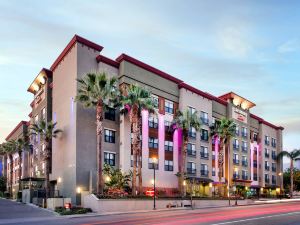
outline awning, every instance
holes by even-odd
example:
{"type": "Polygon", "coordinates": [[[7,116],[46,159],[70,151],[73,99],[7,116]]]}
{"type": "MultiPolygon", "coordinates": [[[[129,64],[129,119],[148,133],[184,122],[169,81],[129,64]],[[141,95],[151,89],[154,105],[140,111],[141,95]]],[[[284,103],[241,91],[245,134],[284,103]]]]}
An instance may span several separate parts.
{"type": "Polygon", "coordinates": [[[195,181],[197,183],[204,183],[208,184],[212,182],[214,181],[208,178],[204,178],[200,177],[202,178],[198,177],[187,177],[187,180],[191,181],[195,181]]]}
{"type": "Polygon", "coordinates": [[[26,178],[22,178],[21,181],[45,181],[45,178],[30,177],[24,177],[26,178]]]}

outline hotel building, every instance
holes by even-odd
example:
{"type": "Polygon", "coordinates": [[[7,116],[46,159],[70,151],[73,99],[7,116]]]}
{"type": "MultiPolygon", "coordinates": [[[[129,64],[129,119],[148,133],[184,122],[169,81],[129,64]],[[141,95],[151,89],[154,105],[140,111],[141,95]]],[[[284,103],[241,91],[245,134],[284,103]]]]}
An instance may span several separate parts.
{"type": "MultiPolygon", "coordinates": [[[[58,128],[63,129],[63,134],[52,141],[52,157],[51,182],[53,190],[59,190],[61,195],[72,197],[72,201],[76,202],[76,187],[92,192],[96,190],[96,170],[97,166],[95,110],[85,108],[79,103],[74,101],[78,88],[77,79],[81,78],[87,73],[93,71],[104,72],[110,77],[117,77],[121,90],[131,84],[138,84],[151,90],[157,113],[153,114],[143,111],[142,116],[142,170],[144,191],[152,187],[153,171],[151,158],[155,156],[158,160],[158,167],[156,173],[156,183],[159,189],[169,194],[176,194],[178,183],[179,160],[181,152],[182,137],[179,129],[171,133],[168,129],[173,119],[176,110],[186,110],[197,111],[202,124],[200,131],[191,130],[187,152],[186,169],[188,178],[198,183],[193,188],[193,194],[200,196],[208,196],[213,194],[219,182],[217,157],[219,149],[218,140],[210,138],[210,127],[214,122],[224,117],[233,119],[237,125],[236,137],[231,139],[229,146],[230,150],[225,155],[224,171],[222,182],[229,181],[230,186],[235,185],[261,193],[272,190],[282,184],[278,175],[283,165],[275,160],[276,156],[282,149],[282,127],[274,125],[251,113],[251,109],[255,104],[233,92],[217,97],[197,89],[177,78],[125,54],[122,54],[114,60],[108,58],[101,54],[103,47],[76,35],[75,35],[51,66],[49,70],[43,69],[27,90],[35,95],[30,116],[30,123],[36,122],[41,118],[51,119],[58,124],[58,128]]],[[[103,162],[127,172],[132,168],[132,158],[130,125],[128,116],[120,115],[118,111],[110,110],[104,115],[103,162]]],[[[37,176],[42,173],[42,161],[33,159],[30,164],[34,169],[29,176],[37,176]]],[[[32,141],[34,153],[42,151],[44,145],[34,138],[32,141]]]]}

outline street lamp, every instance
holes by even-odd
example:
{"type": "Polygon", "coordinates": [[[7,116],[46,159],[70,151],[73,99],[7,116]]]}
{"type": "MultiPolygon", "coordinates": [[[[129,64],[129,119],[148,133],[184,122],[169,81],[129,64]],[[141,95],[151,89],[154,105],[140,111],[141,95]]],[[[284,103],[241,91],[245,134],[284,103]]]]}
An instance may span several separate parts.
{"type": "Polygon", "coordinates": [[[153,168],[153,185],[154,189],[153,198],[153,210],[156,210],[156,205],[155,194],[156,190],[155,181],[155,167],[157,163],[157,158],[155,157],[152,158],[153,168]]]}
{"type": "Polygon", "coordinates": [[[283,186],[282,183],[282,175],[283,175],[281,171],[279,174],[278,174],[280,178],[279,177],[280,180],[280,182],[279,195],[281,201],[281,186],[283,186]]]}

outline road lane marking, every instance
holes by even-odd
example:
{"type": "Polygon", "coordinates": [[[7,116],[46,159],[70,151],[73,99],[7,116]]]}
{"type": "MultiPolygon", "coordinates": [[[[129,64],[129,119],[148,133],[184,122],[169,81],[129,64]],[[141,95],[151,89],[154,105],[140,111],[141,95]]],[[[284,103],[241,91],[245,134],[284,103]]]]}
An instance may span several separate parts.
{"type": "Polygon", "coordinates": [[[219,223],[211,224],[212,225],[223,225],[237,223],[250,221],[264,219],[274,217],[287,216],[291,215],[300,214],[300,212],[293,212],[289,213],[275,215],[272,215],[260,217],[245,219],[241,220],[231,221],[219,223]]]}

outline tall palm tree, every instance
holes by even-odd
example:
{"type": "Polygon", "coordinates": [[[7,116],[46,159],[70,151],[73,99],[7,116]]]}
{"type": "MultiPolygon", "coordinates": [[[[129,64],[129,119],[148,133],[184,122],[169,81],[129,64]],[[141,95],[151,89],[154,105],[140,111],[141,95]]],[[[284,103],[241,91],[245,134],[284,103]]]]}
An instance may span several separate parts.
{"type": "MultiPolygon", "coordinates": [[[[227,150],[229,156],[229,145],[231,138],[235,137],[236,125],[233,120],[225,118],[222,118],[220,121],[216,120],[214,125],[210,127],[211,132],[211,136],[215,138],[219,138],[220,140],[219,151],[218,156],[218,160],[219,172],[218,174],[219,180],[220,183],[223,175],[224,154],[224,148],[225,146],[225,151],[227,150]]],[[[221,192],[221,186],[219,186],[219,195],[221,192]]],[[[229,185],[229,180],[230,178],[228,176],[228,183],[229,185]]]]}
{"type": "Polygon", "coordinates": [[[140,138],[141,133],[142,113],[141,115],[142,110],[147,110],[151,113],[155,112],[154,111],[154,106],[150,91],[135,84],[131,84],[128,88],[124,94],[124,96],[121,100],[121,105],[123,106],[123,110],[120,110],[125,113],[129,111],[129,115],[132,132],[133,163],[132,184],[132,191],[133,195],[136,195],[136,180],[137,172],[136,174],[137,158],[138,160],[139,190],[139,194],[142,194],[143,190],[142,189],[142,177],[141,162],[142,154],[140,138]]]}
{"type": "Polygon", "coordinates": [[[8,158],[10,162],[9,167],[10,167],[9,172],[9,180],[8,180],[10,188],[9,189],[9,193],[12,198],[12,194],[13,187],[12,189],[13,181],[13,154],[15,153],[17,146],[17,145],[16,141],[12,140],[9,141],[4,143],[3,142],[2,146],[7,156],[7,160],[8,158]]]}
{"type": "Polygon", "coordinates": [[[103,126],[103,114],[105,110],[109,107],[114,108],[116,99],[118,99],[117,80],[116,78],[108,78],[105,73],[88,73],[81,79],[77,79],[78,84],[79,82],[78,92],[76,97],[76,101],[80,102],[87,108],[96,108],[96,125],[97,147],[97,177],[98,175],[97,184],[97,194],[103,194],[103,190],[104,184],[102,171],[103,169],[102,154],[103,156],[102,148],[103,126]]]}
{"type": "Polygon", "coordinates": [[[21,178],[22,170],[21,166],[22,160],[22,155],[23,151],[28,151],[29,145],[28,138],[27,136],[20,138],[18,138],[16,142],[17,146],[16,145],[18,154],[20,164],[18,169],[19,183],[19,190],[20,192],[21,182],[21,178]]]}
{"type": "Polygon", "coordinates": [[[201,123],[196,111],[192,113],[190,110],[186,109],[186,110],[182,112],[182,111],[178,110],[175,115],[173,122],[174,125],[182,130],[182,134],[183,140],[182,145],[180,165],[180,170],[178,176],[178,183],[179,191],[183,196],[183,185],[186,163],[187,148],[189,140],[189,133],[192,128],[193,128],[197,131],[199,131],[201,127],[201,123]]]}
{"type": "Polygon", "coordinates": [[[280,152],[277,156],[277,160],[279,161],[283,159],[284,156],[290,159],[290,184],[291,182],[290,189],[290,194],[291,198],[293,194],[294,178],[294,161],[299,161],[300,159],[300,149],[298,150],[296,149],[291,152],[285,151],[280,152]]]}
{"type": "Polygon", "coordinates": [[[50,198],[50,179],[49,181],[50,168],[52,153],[52,139],[58,137],[57,135],[63,131],[61,130],[56,128],[57,123],[53,123],[52,121],[46,122],[45,120],[41,120],[38,124],[34,124],[30,127],[31,133],[31,135],[40,135],[41,139],[44,141],[45,145],[45,149],[43,153],[43,160],[45,163],[45,180],[46,198],[50,198]]]}

